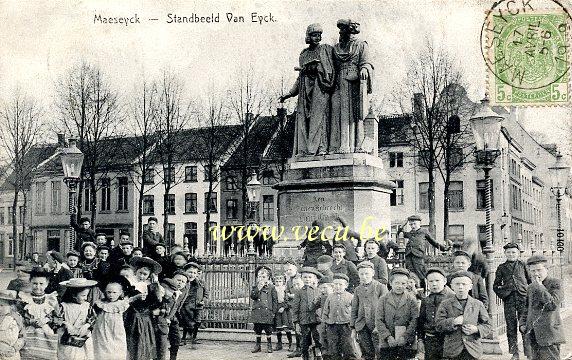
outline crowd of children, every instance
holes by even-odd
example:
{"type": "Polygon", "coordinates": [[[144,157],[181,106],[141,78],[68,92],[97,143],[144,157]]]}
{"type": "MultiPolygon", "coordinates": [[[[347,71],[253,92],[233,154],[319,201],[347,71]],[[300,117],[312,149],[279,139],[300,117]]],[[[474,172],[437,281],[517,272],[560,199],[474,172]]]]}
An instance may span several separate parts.
{"type": "MultiPolygon", "coordinates": [[[[347,243],[334,243],[330,255],[322,253],[300,267],[295,261],[286,263],[283,273],[273,273],[268,266],[259,266],[255,272],[256,280],[250,292],[251,315],[256,341],[253,353],[263,351],[262,341],[265,334],[267,353],[288,349],[287,358],[320,359],[416,359],[422,352],[425,359],[480,359],[483,354],[482,340],[491,332],[486,288],[480,273],[470,271],[473,257],[464,251],[454,251],[451,274],[439,268],[425,269],[422,259],[409,260],[404,267],[389,267],[379,252],[379,242],[367,240],[364,261],[347,259],[347,243]],[[273,347],[272,337],[275,332],[278,343],[273,347]],[[286,335],[287,347],[282,341],[286,335]]],[[[201,312],[208,297],[207,285],[201,278],[201,266],[176,246],[170,249],[170,256],[160,236],[146,234],[152,241],[143,250],[134,247],[128,234],[122,234],[118,247],[110,247],[102,234],[95,234],[95,243],[87,241],[65,255],[51,250],[43,267],[36,258],[34,264],[18,263],[17,276],[0,295],[0,359],[116,359],[127,360],[176,359],[184,338],[189,337],[193,349],[202,320],[201,312]]],[[[546,268],[547,258],[535,255],[525,262],[519,259],[520,251],[518,244],[510,243],[505,246],[506,261],[497,268],[493,289],[504,305],[510,353],[518,360],[518,329],[522,333],[525,353],[531,360],[558,359],[560,344],[565,341],[559,311],[562,294],[560,281],[549,277],[546,268]]]]}

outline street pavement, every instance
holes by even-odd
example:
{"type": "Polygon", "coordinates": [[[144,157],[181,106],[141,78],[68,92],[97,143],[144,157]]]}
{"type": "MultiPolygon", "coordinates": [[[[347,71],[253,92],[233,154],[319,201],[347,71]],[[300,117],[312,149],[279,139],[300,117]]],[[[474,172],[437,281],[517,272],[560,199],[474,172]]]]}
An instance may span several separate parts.
{"type": "MultiPolygon", "coordinates": [[[[254,342],[213,341],[201,340],[202,344],[196,345],[196,349],[192,349],[190,345],[184,345],[180,348],[178,359],[183,360],[234,360],[251,359],[282,360],[287,359],[288,352],[285,350],[274,352],[271,354],[266,353],[266,343],[263,344],[263,350],[261,353],[251,354],[254,342]]],[[[563,321],[565,325],[565,331],[566,339],[570,339],[568,343],[563,345],[561,349],[561,359],[572,359],[572,280],[572,265],[565,272],[565,298],[567,307],[562,309],[563,321]]],[[[482,359],[491,360],[510,360],[511,356],[507,354],[507,348],[506,338],[501,338],[501,348],[504,355],[486,356],[482,359]]],[[[10,280],[15,277],[13,271],[0,271],[0,288],[4,289],[10,280]]],[[[525,359],[522,353],[520,358],[525,359]]],[[[421,353],[418,359],[422,359],[421,353]]],[[[254,340],[254,334],[252,336],[254,340]]]]}

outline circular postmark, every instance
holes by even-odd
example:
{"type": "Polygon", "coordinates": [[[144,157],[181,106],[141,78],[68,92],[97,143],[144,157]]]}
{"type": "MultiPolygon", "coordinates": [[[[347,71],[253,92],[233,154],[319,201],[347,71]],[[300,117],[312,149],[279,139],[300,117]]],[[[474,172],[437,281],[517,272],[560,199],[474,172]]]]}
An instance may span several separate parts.
{"type": "Polygon", "coordinates": [[[570,25],[572,18],[569,11],[557,0],[500,0],[495,2],[488,12],[481,29],[480,39],[481,52],[490,73],[494,75],[496,83],[509,86],[516,91],[538,90],[545,89],[556,82],[568,81],[570,65],[569,48],[570,25]]]}

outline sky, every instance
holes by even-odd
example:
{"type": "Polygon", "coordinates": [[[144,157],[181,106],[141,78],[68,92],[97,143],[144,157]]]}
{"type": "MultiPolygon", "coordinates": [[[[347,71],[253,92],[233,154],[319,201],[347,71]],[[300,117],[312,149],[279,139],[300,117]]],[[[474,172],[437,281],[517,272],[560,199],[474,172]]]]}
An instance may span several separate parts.
{"type": "MultiPolygon", "coordinates": [[[[362,24],[360,38],[368,42],[374,69],[374,94],[381,102],[382,109],[391,113],[389,105],[384,103],[404,82],[408,63],[428,37],[444,48],[458,61],[466,76],[469,96],[474,102],[482,98],[486,90],[486,67],[480,51],[479,37],[486,11],[493,1],[477,0],[446,0],[342,1],[338,0],[304,1],[168,1],[164,0],[116,1],[0,1],[0,100],[7,100],[16,88],[38,100],[45,107],[48,119],[56,118],[54,107],[56,82],[73,66],[83,60],[99,66],[120,95],[127,98],[142,80],[156,77],[164,70],[173,71],[183,80],[190,97],[202,97],[209,88],[228,89],[235,75],[241,69],[251,67],[275,86],[289,89],[295,79],[299,53],[306,46],[304,42],[306,26],[312,23],[320,23],[324,30],[322,43],[334,44],[337,39],[336,20],[348,17],[362,24]],[[220,23],[168,24],[168,13],[182,16],[219,14],[220,23]],[[140,24],[101,24],[95,17],[139,17],[140,24]],[[270,23],[252,22],[252,13],[273,18],[270,23]],[[244,17],[245,23],[228,23],[227,13],[244,17]]],[[[562,123],[572,119],[570,108],[559,107],[527,108],[522,111],[521,122],[527,129],[541,133],[547,140],[560,143],[567,141],[560,129],[562,123]]]]}

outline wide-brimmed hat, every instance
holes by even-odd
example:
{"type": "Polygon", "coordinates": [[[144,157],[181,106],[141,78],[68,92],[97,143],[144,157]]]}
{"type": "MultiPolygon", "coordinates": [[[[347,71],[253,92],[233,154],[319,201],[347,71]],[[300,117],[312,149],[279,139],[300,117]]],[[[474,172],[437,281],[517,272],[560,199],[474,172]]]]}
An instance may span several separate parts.
{"type": "Polygon", "coordinates": [[[22,301],[22,300],[18,298],[17,293],[16,291],[12,290],[0,290],[0,300],[12,301],[13,302],[18,302],[22,301]]]}
{"type": "Polygon", "coordinates": [[[130,265],[136,268],[144,267],[148,267],[154,274],[158,274],[162,272],[162,267],[159,263],[152,259],[148,257],[132,257],[129,262],[130,265]]]}
{"type": "Polygon", "coordinates": [[[84,288],[91,287],[97,285],[97,281],[83,278],[74,278],[67,280],[59,283],[59,284],[68,288],[84,288]]]}

